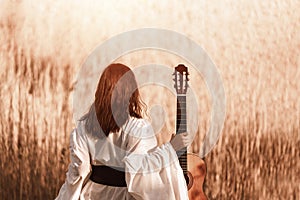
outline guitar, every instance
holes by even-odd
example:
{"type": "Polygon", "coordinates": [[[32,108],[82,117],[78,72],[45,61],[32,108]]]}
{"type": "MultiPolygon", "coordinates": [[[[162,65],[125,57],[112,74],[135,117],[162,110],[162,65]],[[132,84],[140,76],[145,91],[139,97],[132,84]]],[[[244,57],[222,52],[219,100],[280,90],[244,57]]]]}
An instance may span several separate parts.
{"type": "MultiPolygon", "coordinates": [[[[203,185],[206,174],[206,165],[204,161],[199,157],[195,154],[187,153],[187,148],[183,148],[182,150],[176,152],[179,157],[180,166],[181,166],[187,183],[189,199],[192,200],[208,200],[203,190],[203,185]]],[[[174,75],[176,77],[173,79],[175,82],[174,88],[175,87],[177,94],[177,99],[176,130],[176,134],[180,134],[186,132],[187,132],[187,127],[186,96],[188,85],[188,81],[189,81],[188,77],[189,73],[188,72],[188,68],[182,64],[179,64],[175,69],[174,75]]]]}

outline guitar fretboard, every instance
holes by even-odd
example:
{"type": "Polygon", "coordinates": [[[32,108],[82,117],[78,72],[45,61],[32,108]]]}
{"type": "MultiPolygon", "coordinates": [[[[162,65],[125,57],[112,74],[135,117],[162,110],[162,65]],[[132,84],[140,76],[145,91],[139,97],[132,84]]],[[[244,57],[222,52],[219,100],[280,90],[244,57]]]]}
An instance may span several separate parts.
{"type": "MultiPolygon", "coordinates": [[[[186,113],[187,115],[186,108],[186,95],[177,95],[177,105],[176,124],[176,134],[180,134],[186,132],[187,130],[187,120],[186,113]]],[[[180,149],[182,150],[177,151],[177,156],[178,154],[180,164],[183,170],[183,174],[187,174],[187,148],[180,149]]]]}

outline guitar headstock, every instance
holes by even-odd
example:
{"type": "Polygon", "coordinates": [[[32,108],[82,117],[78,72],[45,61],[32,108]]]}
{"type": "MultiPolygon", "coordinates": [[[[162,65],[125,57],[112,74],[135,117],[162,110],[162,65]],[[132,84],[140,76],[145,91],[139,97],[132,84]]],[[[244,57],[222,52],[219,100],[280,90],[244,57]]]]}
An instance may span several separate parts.
{"type": "Polygon", "coordinates": [[[175,82],[174,87],[175,87],[177,94],[186,94],[187,92],[189,77],[188,79],[189,72],[188,74],[188,69],[185,65],[181,64],[180,64],[176,67],[175,68],[175,72],[172,74],[176,77],[173,79],[175,82]]]}

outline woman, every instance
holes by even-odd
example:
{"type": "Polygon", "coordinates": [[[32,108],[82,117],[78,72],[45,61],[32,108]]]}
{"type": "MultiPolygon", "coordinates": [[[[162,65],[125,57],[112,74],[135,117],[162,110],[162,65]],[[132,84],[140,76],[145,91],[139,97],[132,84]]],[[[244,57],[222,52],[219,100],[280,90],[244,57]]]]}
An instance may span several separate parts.
{"type": "Polygon", "coordinates": [[[176,199],[188,199],[186,183],[177,157],[176,152],[189,144],[187,134],[181,134],[174,136],[170,142],[158,147],[155,135],[149,122],[142,118],[143,104],[140,98],[135,77],[132,71],[126,66],[122,64],[111,64],[104,71],[99,81],[95,96],[95,100],[88,113],[80,119],[77,128],[72,131],[70,141],[70,152],[71,162],[68,170],[66,179],[56,199],[114,199],[118,200],[127,199],[161,199],[165,200],[176,199]]]}

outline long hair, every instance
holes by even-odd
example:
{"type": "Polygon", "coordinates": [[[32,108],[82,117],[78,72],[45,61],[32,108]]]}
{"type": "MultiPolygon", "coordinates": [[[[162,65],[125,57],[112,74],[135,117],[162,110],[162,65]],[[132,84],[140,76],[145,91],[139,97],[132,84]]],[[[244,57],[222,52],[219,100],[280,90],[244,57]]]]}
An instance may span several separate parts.
{"type": "MultiPolygon", "coordinates": [[[[93,111],[96,115],[97,120],[103,132],[107,137],[110,132],[115,132],[119,131],[120,127],[125,124],[129,117],[130,116],[138,118],[142,118],[143,109],[145,109],[145,105],[140,98],[139,90],[138,89],[136,80],[134,75],[130,68],[120,63],[115,63],[117,64],[112,64],[107,67],[102,74],[98,83],[97,89],[95,93],[95,99],[94,103],[91,108],[89,113],[92,114],[91,111],[93,111]]],[[[89,130],[93,129],[92,127],[88,128],[89,130]]]]}

